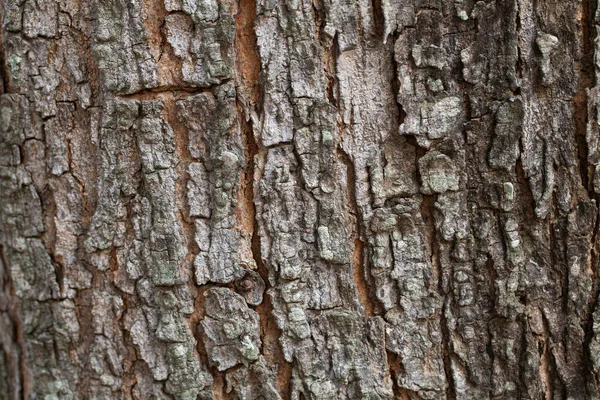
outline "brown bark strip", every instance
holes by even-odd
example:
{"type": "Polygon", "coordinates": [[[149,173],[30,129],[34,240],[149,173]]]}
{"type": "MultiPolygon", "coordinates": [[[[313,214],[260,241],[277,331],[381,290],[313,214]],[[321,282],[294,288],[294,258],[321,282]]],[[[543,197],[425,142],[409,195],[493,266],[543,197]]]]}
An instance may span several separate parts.
{"type": "Polygon", "coordinates": [[[256,9],[257,5],[255,0],[239,0],[237,12],[235,16],[236,32],[235,49],[236,83],[238,94],[238,118],[242,128],[243,142],[246,158],[246,165],[244,169],[241,191],[242,195],[239,218],[251,238],[251,249],[253,258],[260,276],[266,285],[262,303],[255,307],[255,311],[259,314],[262,345],[261,352],[268,365],[277,366],[276,386],[282,400],[290,399],[291,376],[293,365],[285,360],[279,342],[281,331],[276,324],[273,313],[273,308],[268,290],[272,287],[268,270],[263,263],[254,196],[257,190],[255,185],[260,178],[256,164],[259,157],[263,157],[266,151],[256,140],[253,123],[252,114],[259,105],[261,93],[259,83],[260,61],[257,49],[257,40],[255,30],[256,9]]]}
{"type": "Polygon", "coordinates": [[[171,85],[178,88],[184,86],[182,74],[182,64],[181,59],[174,55],[173,49],[166,39],[165,24],[166,22],[165,17],[170,14],[165,7],[165,0],[142,0],[146,16],[143,20],[145,26],[148,33],[148,42],[151,48],[152,53],[158,64],[158,73],[159,81],[164,85],[171,85]]]}
{"type": "MultiPolygon", "coordinates": [[[[238,10],[235,17],[236,29],[235,52],[236,73],[238,73],[238,77],[237,86],[241,89],[246,101],[255,106],[258,104],[260,97],[260,89],[258,82],[260,71],[260,62],[257,50],[257,40],[254,28],[254,22],[256,18],[256,0],[239,0],[238,6],[238,10]]],[[[247,115],[247,119],[251,116],[247,115]]]]}
{"type": "Polygon", "coordinates": [[[353,243],[354,246],[352,255],[354,283],[358,292],[359,298],[367,317],[371,317],[380,312],[380,308],[373,299],[372,293],[373,291],[368,280],[370,276],[368,272],[368,259],[365,253],[365,244],[362,238],[364,237],[364,223],[357,204],[356,191],[356,174],[354,164],[348,155],[338,146],[337,153],[338,157],[346,167],[346,193],[349,205],[350,212],[355,220],[355,225],[353,231],[354,238],[353,243]]]}

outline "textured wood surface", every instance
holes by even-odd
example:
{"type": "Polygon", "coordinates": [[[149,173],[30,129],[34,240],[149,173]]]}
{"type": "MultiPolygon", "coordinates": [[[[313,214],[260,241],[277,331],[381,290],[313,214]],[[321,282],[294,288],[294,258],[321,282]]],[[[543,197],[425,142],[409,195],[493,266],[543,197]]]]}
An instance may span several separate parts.
{"type": "Polygon", "coordinates": [[[0,399],[241,399],[245,400],[408,399],[600,399],[600,343],[598,202],[600,190],[600,93],[597,85],[600,61],[597,3],[589,0],[0,0],[0,399]]]}

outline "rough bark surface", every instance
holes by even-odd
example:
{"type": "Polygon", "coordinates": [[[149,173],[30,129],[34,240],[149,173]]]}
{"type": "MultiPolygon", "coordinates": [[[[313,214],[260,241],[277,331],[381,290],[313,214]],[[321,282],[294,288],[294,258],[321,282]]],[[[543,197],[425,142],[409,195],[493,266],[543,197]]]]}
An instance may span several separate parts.
{"type": "Polygon", "coordinates": [[[599,13],[593,0],[0,0],[0,399],[241,399],[245,400],[390,399],[600,399],[599,218],[600,168],[600,66],[599,13]]]}

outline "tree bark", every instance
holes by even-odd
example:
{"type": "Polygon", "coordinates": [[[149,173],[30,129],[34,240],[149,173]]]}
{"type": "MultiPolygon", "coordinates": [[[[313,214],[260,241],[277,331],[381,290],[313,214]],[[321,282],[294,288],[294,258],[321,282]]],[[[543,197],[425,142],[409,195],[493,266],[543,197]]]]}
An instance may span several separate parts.
{"type": "Polygon", "coordinates": [[[0,0],[0,196],[0,399],[306,399],[600,399],[599,219],[600,143],[599,40],[600,13],[594,0],[64,0],[0,0]]]}

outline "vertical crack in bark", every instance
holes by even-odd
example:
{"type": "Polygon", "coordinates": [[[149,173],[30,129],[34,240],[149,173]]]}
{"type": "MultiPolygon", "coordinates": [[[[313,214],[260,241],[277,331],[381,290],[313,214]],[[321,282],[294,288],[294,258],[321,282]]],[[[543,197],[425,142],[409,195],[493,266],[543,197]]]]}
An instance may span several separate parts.
{"type": "Polygon", "coordinates": [[[450,335],[446,315],[446,310],[448,306],[447,296],[443,296],[443,304],[441,314],[441,319],[440,324],[442,336],[442,353],[444,366],[444,370],[446,377],[446,398],[449,400],[457,400],[456,387],[452,370],[452,361],[450,343],[450,335]]]}
{"type": "MultiPolygon", "coordinates": [[[[6,62],[5,53],[4,38],[3,31],[4,30],[0,29],[0,95],[9,92],[9,76],[7,67],[6,62]]],[[[4,21],[4,1],[0,5],[0,21],[4,21]]]]}
{"type": "Polygon", "coordinates": [[[517,361],[518,369],[518,379],[519,385],[518,394],[520,398],[525,397],[524,394],[528,393],[528,382],[529,384],[526,368],[523,367],[527,364],[527,318],[525,314],[521,314],[515,319],[519,327],[519,331],[520,337],[516,339],[520,341],[519,346],[518,357],[517,361]]]}
{"type": "Polygon", "coordinates": [[[267,152],[255,139],[253,122],[251,117],[260,101],[260,89],[259,85],[260,63],[257,46],[257,39],[254,27],[256,16],[256,0],[239,0],[237,13],[235,17],[236,33],[234,46],[235,56],[235,75],[237,98],[238,117],[241,125],[243,143],[247,162],[243,173],[241,206],[243,210],[242,222],[251,238],[251,252],[259,274],[265,283],[265,290],[262,303],[255,307],[260,319],[260,333],[262,345],[261,352],[267,364],[273,366],[277,365],[277,373],[276,382],[278,391],[283,400],[291,399],[291,380],[293,365],[285,360],[279,341],[281,332],[276,323],[273,312],[273,306],[268,291],[271,287],[269,272],[263,261],[261,249],[258,221],[255,204],[255,184],[260,179],[256,165],[256,159],[267,152]]]}
{"type": "Polygon", "coordinates": [[[352,256],[353,262],[353,270],[354,282],[358,293],[359,299],[363,307],[365,314],[369,317],[376,315],[382,310],[376,303],[372,295],[372,283],[368,278],[368,259],[365,254],[364,229],[364,225],[357,201],[356,188],[356,173],[354,163],[346,152],[339,146],[337,150],[338,159],[346,166],[346,183],[347,197],[351,214],[353,214],[355,222],[354,231],[354,247],[352,256]]]}
{"type": "Polygon", "coordinates": [[[276,383],[282,399],[286,400],[290,398],[290,388],[293,365],[285,360],[279,341],[281,333],[274,319],[273,306],[268,291],[271,286],[268,269],[264,264],[261,252],[261,246],[254,200],[255,166],[255,159],[261,151],[254,137],[252,121],[248,120],[242,124],[242,129],[247,158],[247,164],[244,172],[243,191],[245,206],[245,218],[251,233],[251,247],[252,255],[257,267],[257,271],[265,283],[265,290],[262,303],[255,307],[255,311],[259,314],[260,322],[260,333],[262,345],[261,352],[268,365],[278,365],[276,383]]]}
{"type": "MultiPolygon", "coordinates": [[[[517,188],[516,193],[518,199],[515,203],[519,205],[521,213],[525,213],[525,220],[529,221],[533,221],[537,218],[535,214],[535,201],[529,180],[524,170],[522,157],[521,155],[525,153],[522,136],[519,142],[519,153],[520,155],[515,164],[515,171],[517,188]]],[[[552,267],[556,264],[553,262],[552,267]]],[[[550,230],[551,228],[551,224],[549,224],[550,230]]]]}
{"type": "Polygon", "coordinates": [[[213,392],[212,390],[214,400],[234,400],[235,398],[233,391],[228,394],[227,389],[226,372],[220,372],[213,369],[213,378],[214,376],[213,385],[213,392]]]}
{"type": "Polygon", "coordinates": [[[167,40],[165,29],[166,23],[166,17],[170,14],[166,9],[164,0],[142,0],[146,16],[143,20],[148,36],[148,43],[150,46],[152,54],[157,63],[159,83],[180,86],[184,86],[182,72],[182,62],[180,58],[175,55],[172,47],[167,40]]]}
{"type": "MultiPolygon", "coordinates": [[[[132,297],[134,296],[125,293],[121,293],[121,297],[123,302],[123,311],[116,324],[121,331],[124,344],[128,352],[129,359],[130,361],[125,363],[123,374],[124,379],[122,385],[124,393],[131,393],[137,382],[137,378],[135,372],[135,364],[138,360],[138,356],[136,351],[136,347],[129,331],[126,327],[125,319],[128,314],[129,309],[133,308],[132,303],[133,305],[132,297]]],[[[90,323],[91,321],[91,315],[90,317],[90,323]]]]}
{"type": "Polygon", "coordinates": [[[556,374],[556,367],[550,345],[550,332],[547,320],[542,310],[539,311],[542,316],[543,328],[543,346],[540,358],[540,375],[542,386],[544,390],[544,395],[546,400],[550,400],[554,399],[554,381],[556,374]]]}
{"type": "Polygon", "coordinates": [[[62,258],[56,254],[57,231],[55,218],[57,214],[57,207],[54,195],[54,191],[51,184],[46,187],[42,193],[38,193],[42,203],[42,210],[45,230],[41,235],[42,240],[55,269],[56,281],[58,285],[61,298],[64,294],[64,267],[62,263],[62,258]]]}
{"type": "Polygon", "coordinates": [[[339,108],[339,85],[337,75],[337,64],[339,55],[338,32],[335,32],[333,38],[324,34],[327,21],[325,13],[322,7],[318,8],[313,6],[315,17],[316,35],[323,50],[323,72],[327,80],[325,92],[326,97],[330,104],[337,109],[339,108]]]}
{"type": "Polygon", "coordinates": [[[593,40],[591,36],[593,12],[590,0],[582,0],[580,8],[580,12],[579,16],[581,24],[582,46],[580,50],[580,56],[578,72],[579,80],[579,89],[573,98],[574,117],[575,125],[575,138],[577,145],[577,155],[581,177],[582,187],[588,191],[590,198],[594,197],[591,179],[589,179],[593,172],[593,166],[589,165],[587,161],[588,150],[586,140],[586,128],[588,121],[588,101],[587,92],[595,85],[594,70],[594,53],[593,40]]]}
{"type": "Polygon", "coordinates": [[[2,263],[6,278],[5,287],[9,288],[4,293],[9,299],[8,310],[8,315],[11,321],[14,326],[14,330],[19,359],[16,372],[20,383],[21,399],[26,400],[31,397],[31,382],[27,368],[26,349],[23,329],[17,309],[18,305],[16,301],[17,297],[14,288],[7,258],[5,253],[4,246],[0,243],[0,262],[2,263]]]}
{"type": "MultiPolygon", "coordinates": [[[[429,243],[431,255],[430,259],[432,268],[437,274],[438,282],[438,286],[437,290],[441,297],[442,301],[442,305],[440,319],[440,327],[442,336],[441,341],[441,349],[446,379],[446,397],[451,400],[456,399],[456,391],[451,366],[451,357],[450,334],[448,327],[446,316],[446,311],[448,307],[446,292],[451,292],[450,288],[444,288],[444,283],[442,267],[439,258],[439,249],[436,242],[436,232],[434,216],[432,212],[436,197],[432,195],[422,195],[421,211],[429,238],[429,243]]],[[[422,148],[418,153],[425,152],[422,148]]],[[[418,162],[419,155],[416,156],[418,162]]]]}
{"type": "Polygon", "coordinates": [[[175,167],[176,176],[175,187],[175,198],[177,203],[178,213],[178,217],[184,229],[188,249],[184,263],[185,268],[191,271],[195,256],[199,253],[199,249],[196,243],[195,238],[196,231],[194,222],[189,218],[189,200],[187,196],[187,183],[190,178],[188,170],[188,166],[194,161],[189,149],[189,138],[187,128],[179,120],[176,104],[177,100],[190,94],[183,92],[176,93],[172,92],[163,92],[156,97],[163,102],[163,118],[172,127],[175,143],[175,149],[177,156],[177,164],[175,167]]]}
{"type": "Polygon", "coordinates": [[[337,70],[338,48],[338,34],[336,33],[329,48],[325,47],[324,52],[324,71],[327,78],[327,82],[326,95],[329,102],[337,109],[339,106],[339,85],[336,72],[337,70]]]}
{"type": "Polygon", "coordinates": [[[261,351],[268,365],[278,365],[276,382],[279,393],[283,400],[289,400],[291,397],[291,380],[293,364],[285,360],[279,341],[281,330],[278,328],[274,318],[273,307],[270,297],[266,292],[271,286],[269,279],[269,272],[262,260],[260,249],[260,238],[258,234],[258,226],[255,222],[252,238],[252,251],[258,268],[257,271],[266,284],[266,290],[264,294],[262,303],[255,308],[260,318],[260,330],[262,346],[261,351]]]}
{"type": "Polygon", "coordinates": [[[360,300],[363,306],[365,314],[369,317],[375,315],[375,305],[370,296],[370,289],[366,279],[366,260],[364,252],[364,242],[358,237],[354,239],[353,262],[354,266],[353,271],[354,280],[356,285],[360,300]]]}
{"type": "MultiPolygon", "coordinates": [[[[260,96],[260,90],[258,81],[260,72],[260,61],[257,48],[257,39],[254,27],[256,16],[256,0],[239,0],[238,7],[238,11],[235,17],[236,33],[234,46],[235,56],[235,62],[236,86],[238,90],[241,90],[247,102],[254,106],[258,104],[260,96]]],[[[250,115],[246,115],[246,119],[249,119],[250,115]]]]}
{"type": "MultiPolygon", "coordinates": [[[[446,311],[449,306],[447,293],[452,293],[452,288],[448,288],[444,287],[444,277],[439,255],[440,250],[436,241],[436,232],[435,219],[433,213],[434,204],[436,200],[436,196],[432,195],[421,195],[422,199],[420,209],[424,224],[427,228],[424,232],[428,239],[430,255],[430,263],[432,270],[437,276],[437,291],[441,298],[442,304],[440,318],[441,342],[441,352],[443,361],[446,386],[446,398],[450,400],[456,400],[456,389],[453,375],[452,374],[452,362],[450,340],[450,333],[446,316],[446,311]]],[[[406,136],[407,142],[414,148],[415,154],[415,165],[418,165],[418,160],[427,153],[426,149],[419,146],[414,136],[406,136]]],[[[394,85],[395,93],[398,93],[399,87],[399,81],[397,75],[397,63],[393,57],[394,73],[394,85]]],[[[406,114],[401,104],[397,103],[398,111],[398,123],[403,124],[406,114]]],[[[417,182],[421,184],[422,180],[418,167],[416,173],[417,182]]],[[[452,285],[452,280],[449,280],[448,284],[452,285]]],[[[398,38],[394,34],[394,41],[398,38]]]]}
{"type": "Polygon", "coordinates": [[[371,4],[373,15],[374,34],[378,37],[385,41],[387,38],[384,37],[385,21],[384,14],[382,6],[382,0],[371,0],[371,4]]]}
{"type": "Polygon", "coordinates": [[[521,10],[519,2],[515,2],[516,8],[515,24],[514,29],[517,36],[516,44],[517,48],[517,55],[514,68],[515,70],[515,74],[518,84],[517,90],[512,90],[514,96],[519,96],[521,93],[521,84],[523,73],[522,49],[520,45],[520,41],[518,39],[518,33],[522,30],[521,23],[521,10]]]}
{"type": "Polygon", "coordinates": [[[386,349],[387,362],[389,370],[390,377],[392,382],[392,388],[394,396],[394,399],[405,399],[402,393],[402,389],[398,386],[397,377],[400,372],[401,368],[401,363],[400,356],[386,349]]]}
{"type": "MultiPolygon", "coordinates": [[[[395,31],[392,36],[389,46],[391,57],[392,75],[390,84],[395,101],[394,100],[397,121],[396,132],[398,132],[400,125],[403,124],[407,115],[402,105],[398,100],[400,89],[400,84],[401,80],[398,74],[399,65],[396,59],[395,44],[400,36],[399,32],[395,31]]],[[[419,157],[425,153],[425,149],[419,147],[414,136],[405,136],[406,140],[414,147],[416,152],[420,152],[418,156],[415,160],[416,163],[419,157]]]]}
{"type": "MultiPolygon", "coordinates": [[[[195,240],[196,228],[194,221],[190,216],[190,203],[187,190],[187,184],[190,179],[188,167],[194,160],[189,149],[189,135],[187,127],[179,120],[176,101],[191,94],[184,92],[163,92],[157,96],[163,101],[163,117],[172,128],[175,142],[175,151],[177,155],[177,163],[174,168],[176,173],[175,188],[175,199],[177,204],[178,216],[184,230],[186,240],[187,250],[183,265],[191,278],[193,274],[193,264],[196,256],[200,251],[199,247],[195,240]]],[[[192,334],[196,340],[196,356],[205,365],[209,366],[209,359],[201,334],[197,330],[198,324],[206,315],[203,290],[198,290],[195,297],[193,311],[188,320],[192,334]]],[[[193,278],[186,283],[191,287],[192,293],[195,289],[195,284],[193,278]]],[[[221,388],[213,382],[213,394],[221,388]]],[[[220,376],[214,367],[211,372],[213,377],[220,376]]],[[[204,290],[209,288],[205,285],[204,290]]],[[[227,399],[224,394],[223,399],[227,399]]]]}
{"type": "Polygon", "coordinates": [[[402,371],[401,357],[398,355],[389,351],[386,351],[387,357],[387,361],[390,371],[390,376],[392,381],[393,399],[396,400],[423,400],[423,398],[416,392],[399,386],[397,379],[398,375],[403,372],[402,371]]]}

